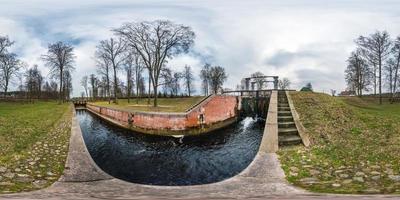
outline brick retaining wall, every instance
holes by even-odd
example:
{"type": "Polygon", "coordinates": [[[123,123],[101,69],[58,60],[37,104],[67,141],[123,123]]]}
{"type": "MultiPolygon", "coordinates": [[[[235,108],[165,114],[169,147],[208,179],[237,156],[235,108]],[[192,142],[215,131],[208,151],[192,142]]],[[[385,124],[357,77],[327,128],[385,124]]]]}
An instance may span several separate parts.
{"type": "Polygon", "coordinates": [[[237,117],[237,110],[238,104],[237,97],[231,96],[215,95],[207,99],[186,113],[163,113],[141,112],[131,112],[89,104],[86,105],[87,109],[105,118],[108,118],[122,126],[129,128],[138,128],[143,131],[144,130],[165,130],[173,132],[180,132],[191,129],[196,129],[200,127],[199,115],[203,113],[204,119],[203,126],[208,127],[237,117]],[[131,125],[129,122],[131,118],[131,125]]]}

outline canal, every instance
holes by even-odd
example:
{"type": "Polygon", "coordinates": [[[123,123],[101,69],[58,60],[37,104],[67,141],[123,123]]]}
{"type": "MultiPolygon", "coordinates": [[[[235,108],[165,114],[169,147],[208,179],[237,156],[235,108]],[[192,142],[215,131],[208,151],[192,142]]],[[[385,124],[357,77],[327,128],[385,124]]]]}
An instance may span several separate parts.
{"type": "Polygon", "coordinates": [[[189,136],[182,138],[167,137],[148,135],[134,132],[117,127],[106,122],[86,110],[77,110],[77,117],[79,121],[85,143],[92,158],[101,169],[107,173],[117,178],[127,181],[135,183],[154,185],[191,185],[211,183],[220,181],[236,175],[246,168],[251,162],[257,153],[262,137],[265,121],[261,119],[255,120],[251,118],[247,117],[228,127],[206,134],[199,136],[189,136]]]}

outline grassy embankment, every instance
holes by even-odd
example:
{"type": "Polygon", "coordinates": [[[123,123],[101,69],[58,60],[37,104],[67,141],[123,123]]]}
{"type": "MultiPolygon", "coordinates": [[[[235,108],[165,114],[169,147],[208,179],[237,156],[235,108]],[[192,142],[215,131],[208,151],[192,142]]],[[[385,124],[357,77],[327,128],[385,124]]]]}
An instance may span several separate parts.
{"type": "Polygon", "coordinates": [[[37,102],[33,104],[9,103],[0,103],[0,193],[27,191],[43,188],[49,186],[59,178],[63,171],[68,150],[68,145],[70,133],[71,119],[72,110],[70,104],[59,105],[55,102],[37,102]]]}
{"type": "Polygon", "coordinates": [[[158,112],[184,112],[193,105],[200,101],[205,97],[201,96],[193,96],[195,97],[173,98],[158,98],[158,107],[153,107],[153,103],[152,100],[149,106],[148,100],[144,98],[139,100],[138,104],[136,99],[131,99],[129,104],[127,99],[119,99],[117,104],[112,103],[112,101],[110,105],[107,101],[101,101],[93,103],[96,105],[113,108],[129,111],[135,111],[158,112]]]}
{"type": "Polygon", "coordinates": [[[306,128],[313,145],[309,148],[300,147],[286,148],[279,151],[280,159],[289,181],[295,185],[317,192],[342,193],[400,193],[400,104],[390,104],[378,105],[376,100],[370,98],[362,99],[355,97],[333,97],[323,94],[304,92],[293,92],[291,95],[302,122],[306,128]]]}

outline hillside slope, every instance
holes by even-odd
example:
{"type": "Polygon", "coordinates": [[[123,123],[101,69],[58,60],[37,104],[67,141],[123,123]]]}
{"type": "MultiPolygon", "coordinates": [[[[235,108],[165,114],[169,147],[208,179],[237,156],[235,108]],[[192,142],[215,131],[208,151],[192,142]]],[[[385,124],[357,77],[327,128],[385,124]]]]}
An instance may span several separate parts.
{"type": "Polygon", "coordinates": [[[400,156],[400,105],[396,104],[379,106],[375,104],[356,97],[343,98],[333,97],[325,94],[306,92],[292,92],[291,95],[302,122],[308,132],[312,144],[310,148],[299,147],[283,149],[279,152],[282,164],[289,181],[296,185],[318,192],[351,193],[400,193],[400,170],[399,166],[400,156]]]}

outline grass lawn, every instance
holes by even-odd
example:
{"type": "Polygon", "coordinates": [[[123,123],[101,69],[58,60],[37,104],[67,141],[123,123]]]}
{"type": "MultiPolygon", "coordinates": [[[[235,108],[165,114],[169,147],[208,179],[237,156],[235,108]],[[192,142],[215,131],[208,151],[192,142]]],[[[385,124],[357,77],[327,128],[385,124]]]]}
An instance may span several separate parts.
{"type": "Polygon", "coordinates": [[[55,102],[37,102],[33,104],[9,103],[0,102],[0,193],[28,191],[45,187],[51,184],[59,178],[63,171],[67,153],[70,133],[71,115],[71,105],[67,104],[59,105],[55,102]]]}
{"type": "Polygon", "coordinates": [[[159,112],[184,112],[192,106],[200,101],[206,97],[200,96],[196,96],[192,97],[172,98],[158,98],[158,107],[153,107],[153,99],[149,106],[147,98],[140,99],[138,104],[136,99],[131,99],[129,104],[127,99],[119,99],[117,104],[112,103],[110,104],[106,101],[95,102],[94,104],[107,107],[125,110],[130,111],[136,111],[159,112]]]}
{"type": "Polygon", "coordinates": [[[281,162],[289,182],[301,187],[317,192],[348,193],[400,193],[400,104],[390,104],[378,105],[374,101],[361,99],[357,97],[333,97],[324,94],[304,92],[292,92],[291,95],[302,122],[306,128],[312,143],[311,148],[300,147],[283,148],[279,153],[281,162]]]}

